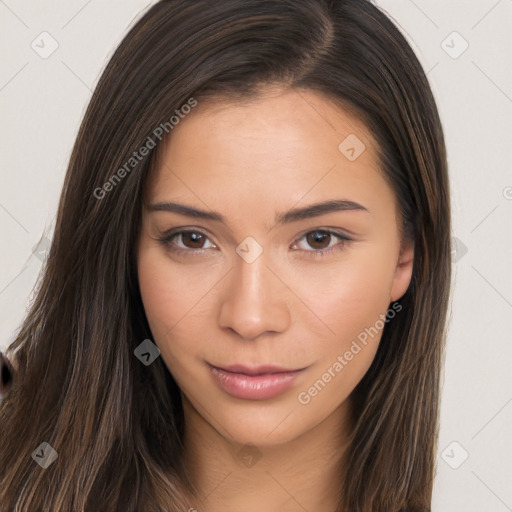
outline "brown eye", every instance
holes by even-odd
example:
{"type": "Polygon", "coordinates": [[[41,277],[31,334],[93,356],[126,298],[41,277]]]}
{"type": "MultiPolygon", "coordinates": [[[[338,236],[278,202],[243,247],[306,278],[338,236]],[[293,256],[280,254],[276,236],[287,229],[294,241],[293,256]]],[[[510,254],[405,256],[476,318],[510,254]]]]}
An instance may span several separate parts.
{"type": "Polygon", "coordinates": [[[306,235],[306,239],[308,243],[312,248],[317,249],[324,249],[329,246],[331,238],[331,234],[327,232],[321,231],[313,231],[306,235]]]}
{"type": "Polygon", "coordinates": [[[190,230],[173,231],[172,233],[166,234],[161,238],[157,239],[168,249],[177,253],[195,253],[199,254],[208,249],[215,248],[216,247],[205,234],[197,230],[188,229],[190,230]]]}
{"type": "Polygon", "coordinates": [[[181,234],[183,243],[185,247],[195,249],[200,249],[204,243],[206,237],[200,233],[191,231],[189,232],[184,232],[181,234]]]}
{"type": "Polygon", "coordinates": [[[343,250],[348,243],[352,241],[352,239],[341,233],[325,229],[316,229],[305,234],[296,242],[294,248],[298,248],[302,252],[312,257],[323,257],[338,251],[343,250]]]}

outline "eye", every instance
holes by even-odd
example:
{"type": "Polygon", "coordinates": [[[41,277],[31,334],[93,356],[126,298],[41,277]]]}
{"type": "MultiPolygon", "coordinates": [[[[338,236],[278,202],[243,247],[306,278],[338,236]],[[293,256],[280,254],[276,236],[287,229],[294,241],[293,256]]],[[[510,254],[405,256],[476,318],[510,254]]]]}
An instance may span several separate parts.
{"type": "Polygon", "coordinates": [[[204,249],[216,248],[215,244],[211,244],[210,246],[205,246],[205,241],[209,240],[208,236],[196,229],[191,229],[187,230],[183,230],[176,232],[176,231],[166,234],[157,240],[172,251],[178,253],[188,253],[197,252],[202,253],[204,249]],[[174,240],[181,240],[181,245],[177,244],[174,240]]]}
{"type": "MultiPolygon", "coordinates": [[[[347,242],[351,241],[351,239],[343,234],[329,230],[317,229],[304,234],[299,240],[299,241],[304,239],[309,246],[313,248],[313,250],[309,250],[299,246],[299,250],[309,253],[314,257],[322,257],[326,255],[343,249],[347,242]],[[333,243],[337,239],[339,243],[333,243]]],[[[295,246],[300,244],[295,243],[295,246]]]]}
{"type": "MultiPolygon", "coordinates": [[[[322,257],[343,249],[351,239],[344,234],[325,229],[316,229],[306,233],[296,241],[292,247],[294,249],[298,246],[298,250],[304,252],[313,257],[322,257]],[[300,246],[300,240],[304,240],[312,250],[300,246]]],[[[180,254],[201,254],[208,249],[217,248],[217,246],[210,241],[208,236],[199,230],[195,229],[180,230],[182,231],[173,231],[169,233],[165,233],[158,241],[171,251],[180,254]]]]}

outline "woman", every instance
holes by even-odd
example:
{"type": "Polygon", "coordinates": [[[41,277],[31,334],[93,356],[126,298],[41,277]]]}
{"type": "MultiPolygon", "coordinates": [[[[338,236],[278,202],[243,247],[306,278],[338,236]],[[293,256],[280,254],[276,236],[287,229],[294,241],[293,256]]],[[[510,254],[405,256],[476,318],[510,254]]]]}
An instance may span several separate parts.
{"type": "Polygon", "coordinates": [[[121,43],[98,83],[77,138],[63,188],[52,245],[37,297],[5,359],[2,372],[0,501],[2,510],[121,511],[309,510],[383,512],[430,510],[438,426],[439,384],[451,274],[449,185],[442,127],[426,76],[406,40],[382,11],[363,0],[223,0],[219,2],[170,0],[154,4],[121,43]]]}

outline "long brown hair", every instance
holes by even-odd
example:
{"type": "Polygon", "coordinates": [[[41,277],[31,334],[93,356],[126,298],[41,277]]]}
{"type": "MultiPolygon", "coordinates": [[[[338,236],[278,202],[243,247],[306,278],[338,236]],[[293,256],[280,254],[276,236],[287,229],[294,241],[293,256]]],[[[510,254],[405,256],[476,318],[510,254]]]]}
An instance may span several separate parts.
{"type": "Polygon", "coordinates": [[[123,39],[100,78],[77,136],[63,187],[52,243],[36,298],[7,354],[12,361],[13,385],[0,404],[0,510],[5,511],[186,511],[185,489],[193,488],[182,461],[183,414],[178,387],[160,357],[147,367],[134,356],[134,349],[151,334],[144,312],[138,286],[135,246],[140,232],[143,187],[163,135],[172,137],[172,126],[195,104],[216,96],[235,99],[255,97],[262,86],[274,84],[321,92],[364,120],[379,144],[381,169],[395,192],[400,210],[403,236],[415,242],[412,282],[399,303],[403,309],[385,328],[373,364],[353,393],[358,407],[347,458],[348,475],[340,485],[340,510],[363,512],[430,511],[438,426],[439,388],[451,275],[449,182],[442,128],[429,83],[410,45],[384,12],[366,0],[162,0],[151,7],[123,39]],[[59,456],[46,470],[37,465],[31,454],[45,441],[59,456]]]}

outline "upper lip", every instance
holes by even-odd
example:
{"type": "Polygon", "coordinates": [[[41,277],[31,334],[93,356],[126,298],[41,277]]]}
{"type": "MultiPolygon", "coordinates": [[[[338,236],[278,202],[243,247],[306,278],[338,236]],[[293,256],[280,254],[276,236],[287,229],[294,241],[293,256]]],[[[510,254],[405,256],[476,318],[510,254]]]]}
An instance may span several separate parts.
{"type": "Polygon", "coordinates": [[[234,373],[236,373],[253,376],[258,375],[272,374],[279,373],[286,373],[298,371],[304,369],[299,367],[299,369],[279,367],[274,365],[262,365],[253,367],[249,367],[241,364],[234,364],[236,365],[222,366],[210,365],[216,368],[234,373]]]}

